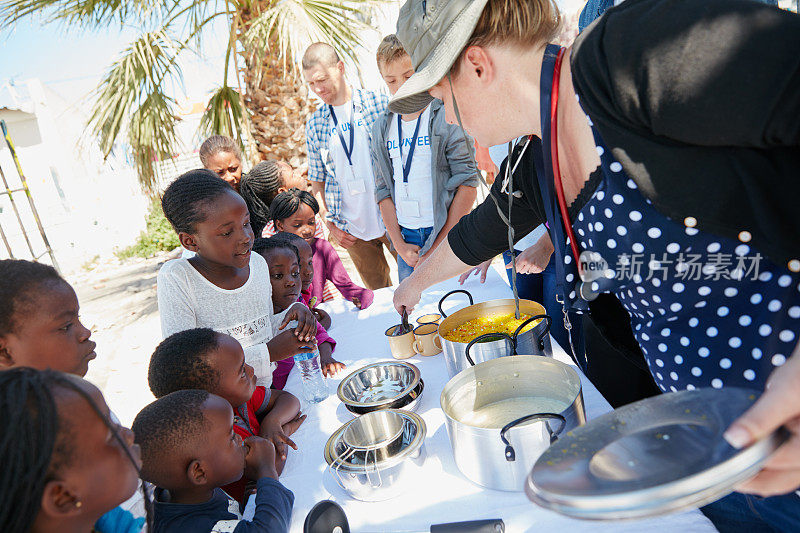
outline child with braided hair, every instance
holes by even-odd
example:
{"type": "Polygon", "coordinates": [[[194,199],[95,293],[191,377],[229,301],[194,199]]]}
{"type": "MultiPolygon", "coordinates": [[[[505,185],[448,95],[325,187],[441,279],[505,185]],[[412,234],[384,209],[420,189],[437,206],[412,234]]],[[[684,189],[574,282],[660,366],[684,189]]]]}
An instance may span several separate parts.
{"type": "MultiPolygon", "coordinates": [[[[269,214],[269,206],[277,195],[292,188],[307,190],[308,182],[299,172],[295,171],[286,163],[282,161],[264,161],[259,163],[248,173],[243,177],[240,192],[247,204],[251,214],[251,222],[255,235],[268,238],[278,233],[269,214]]],[[[340,295],[331,281],[326,281],[323,287],[323,301],[334,299],[340,295]]],[[[314,236],[319,239],[326,239],[321,218],[316,215],[315,222],[314,236]]]]}
{"type": "MultiPolygon", "coordinates": [[[[305,190],[307,186],[307,180],[301,175],[293,170],[290,165],[282,161],[268,160],[257,163],[249,172],[242,176],[239,189],[240,194],[244,198],[250,212],[252,228],[256,237],[262,236],[262,232],[266,229],[269,234],[263,236],[267,237],[275,233],[273,224],[269,215],[269,207],[274,198],[280,193],[295,187],[305,190]]],[[[319,232],[322,237],[322,226],[318,221],[319,232]]]]}
{"type": "MultiPolygon", "coordinates": [[[[0,521],[4,531],[24,533],[91,532],[102,515],[131,497],[137,488],[141,463],[139,446],[133,443],[133,432],[110,421],[108,408],[100,391],[83,379],[51,370],[41,371],[28,368],[14,368],[0,373],[0,465],[0,494],[4,503],[0,508],[0,521]]],[[[145,493],[149,524],[150,506],[145,493]]]]}
{"type": "MultiPolygon", "coordinates": [[[[329,334],[323,325],[324,321],[330,328],[331,318],[325,311],[314,309],[310,304],[309,288],[313,272],[311,248],[305,240],[293,234],[282,232],[268,239],[256,239],[252,250],[265,258],[270,266],[274,309],[276,313],[274,320],[280,319],[281,313],[291,303],[299,301],[309,307],[317,318],[316,343],[324,376],[332,376],[340,370],[346,368],[344,364],[334,359],[332,355],[337,343],[329,334]]],[[[283,389],[294,364],[294,359],[286,359],[278,362],[273,374],[273,388],[283,389]]]]}
{"type": "Polygon", "coordinates": [[[328,241],[316,237],[315,232],[316,216],[319,212],[319,204],[312,194],[307,191],[294,188],[276,195],[270,207],[270,213],[277,230],[296,234],[303,238],[313,249],[313,279],[311,285],[311,296],[325,302],[323,288],[326,280],[330,280],[342,294],[344,298],[350,301],[359,309],[366,309],[372,303],[374,296],[371,290],[356,285],[349,277],[336,251],[328,241]]]}

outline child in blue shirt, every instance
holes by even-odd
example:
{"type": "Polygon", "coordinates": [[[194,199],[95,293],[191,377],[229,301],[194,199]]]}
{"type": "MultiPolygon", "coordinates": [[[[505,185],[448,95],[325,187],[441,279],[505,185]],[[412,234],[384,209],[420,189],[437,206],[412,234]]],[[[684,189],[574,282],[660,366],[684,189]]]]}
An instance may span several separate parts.
{"type": "MultiPolygon", "coordinates": [[[[300,413],[300,401],[289,392],[257,386],[253,368],[244,362],[244,353],[240,344],[234,338],[207,328],[196,328],[174,334],[162,341],[151,356],[148,372],[148,384],[155,397],[160,398],[176,391],[194,389],[203,390],[221,397],[229,402],[234,411],[234,429],[242,439],[256,435],[272,441],[277,451],[276,471],[280,474],[287,454],[287,447],[298,448],[289,437],[302,423],[306,417],[300,413]]],[[[245,495],[248,478],[244,477],[232,484],[224,486],[223,490],[241,504],[246,503],[245,495]]]]}
{"type": "Polygon", "coordinates": [[[199,390],[180,390],[167,395],[146,406],[137,416],[133,424],[136,443],[140,445],[142,456],[142,477],[158,486],[154,495],[154,533],[220,532],[251,533],[282,533],[288,531],[294,498],[293,494],[279,482],[275,464],[275,447],[271,441],[258,437],[250,437],[243,441],[234,429],[234,413],[229,402],[218,396],[199,390]],[[239,512],[239,504],[224,492],[220,487],[238,480],[244,475],[257,481],[255,513],[251,521],[244,520],[239,512]]]}

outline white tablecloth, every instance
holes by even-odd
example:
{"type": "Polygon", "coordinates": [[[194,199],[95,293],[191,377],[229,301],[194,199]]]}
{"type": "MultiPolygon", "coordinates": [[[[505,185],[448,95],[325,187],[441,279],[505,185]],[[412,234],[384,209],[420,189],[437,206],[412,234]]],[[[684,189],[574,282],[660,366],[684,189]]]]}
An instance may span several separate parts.
{"type": "MultiPolygon", "coordinates": [[[[333,325],[329,331],[338,343],[334,357],[347,364],[347,369],[328,381],[331,397],[318,404],[302,404],[308,418],[293,438],[301,449],[290,452],[281,480],[295,495],[291,532],[302,532],[305,516],[317,501],[332,499],[345,509],[353,533],[427,531],[431,524],[502,517],[509,533],[533,531],[648,531],[716,531],[710,523],[698,510],[645,521],[591,522],[574,520],[535,506],[523,494],[490,490],[473,484],[461,475],[454,461],[442,411],[439,404],[439,396],[448,379],[442,354],[431,357],[418,356],[407,360],[419,367],[426,386],[417,411],[427,423],[426,449],[427,458],[419,474],[419,482],[413,490],[391,500],[382,502],[360,502],[349,497],[326,472],[323,449],[329,436],[352,417],[336,396],[336,388],[342,378],[360,366],[392,358],[383,331],[400,320],[392,304],[393,287],[375,291],[375,301],[367,310],[359,311],[345,300],[336,300],[322,305],[332,315],[333,325]]],[[[454,279],[435,286],[425,292],[419,305],[412,314],[412,319],[426,313],[437,312],[437,302],[447,292],[455,288],[467,288],[477,302],[511,297],[510,289],[494,269],[489,269],[486,284],[479,284],[474,278],[460,287],[454,279]]],[[[594,418],[610,410],[610,406],[597,390],[581,373],[587,418],[594,418]]],[[[292,371],[285,388],[301,397],[299,372],[292,371]]],[[[468,303],[464,295],[454,295],[445,304],[445,311],[459,309],[468,303]]],[[[567,354],[554,342],[555,357],[565,363],[572,363],[567,354]]]]}

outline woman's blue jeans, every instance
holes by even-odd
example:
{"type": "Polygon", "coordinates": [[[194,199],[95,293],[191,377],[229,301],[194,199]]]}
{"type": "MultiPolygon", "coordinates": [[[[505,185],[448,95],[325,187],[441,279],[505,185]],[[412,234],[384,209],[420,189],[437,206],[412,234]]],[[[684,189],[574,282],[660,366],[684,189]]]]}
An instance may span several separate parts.
{"type": "Polygon", "coordinates": [[[800,531],[800,496],[796,493],[766,498],[735,492],[715,502],[702,507],[701,510],[712,522],[721,533],[756,533],[795,532],[800,531]]]}

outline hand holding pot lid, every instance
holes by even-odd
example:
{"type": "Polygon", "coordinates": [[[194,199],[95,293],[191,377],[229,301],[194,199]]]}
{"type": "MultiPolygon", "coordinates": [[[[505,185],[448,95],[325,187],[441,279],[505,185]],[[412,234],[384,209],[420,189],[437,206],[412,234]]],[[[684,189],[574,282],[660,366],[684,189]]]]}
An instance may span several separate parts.
{"type": "Polygon", "coordinates": [[[763,470],[754,478],[737,487],[738,491],[768,496],[787,493],[800,487],[800,344],[784,365],[774,370],[769,380],[769,386],[755,404],[727,429],[724,435],[725,439],[736,448],[741,448],[761,439],[773,432],[782,425],[792,432],[791,439],[774,454],[764,466],[763,470]]]}
{"type": "Polygon", "coordinates": [[[783,427],[739,451],[729,445],[722,436],[731,422],[752,406],[759,392],[740,388],[712,389],[708,388],[664,394],[633,403],[599,417],[569,432],[540,456],[525,483],[525,491],[530,499],[541,506],[575,518],[611,520],[648,517],[700,506],[716,500],[733,491],[737,484],[753,476],[775,450],[789,438],[789,432],[783,427]]]}

